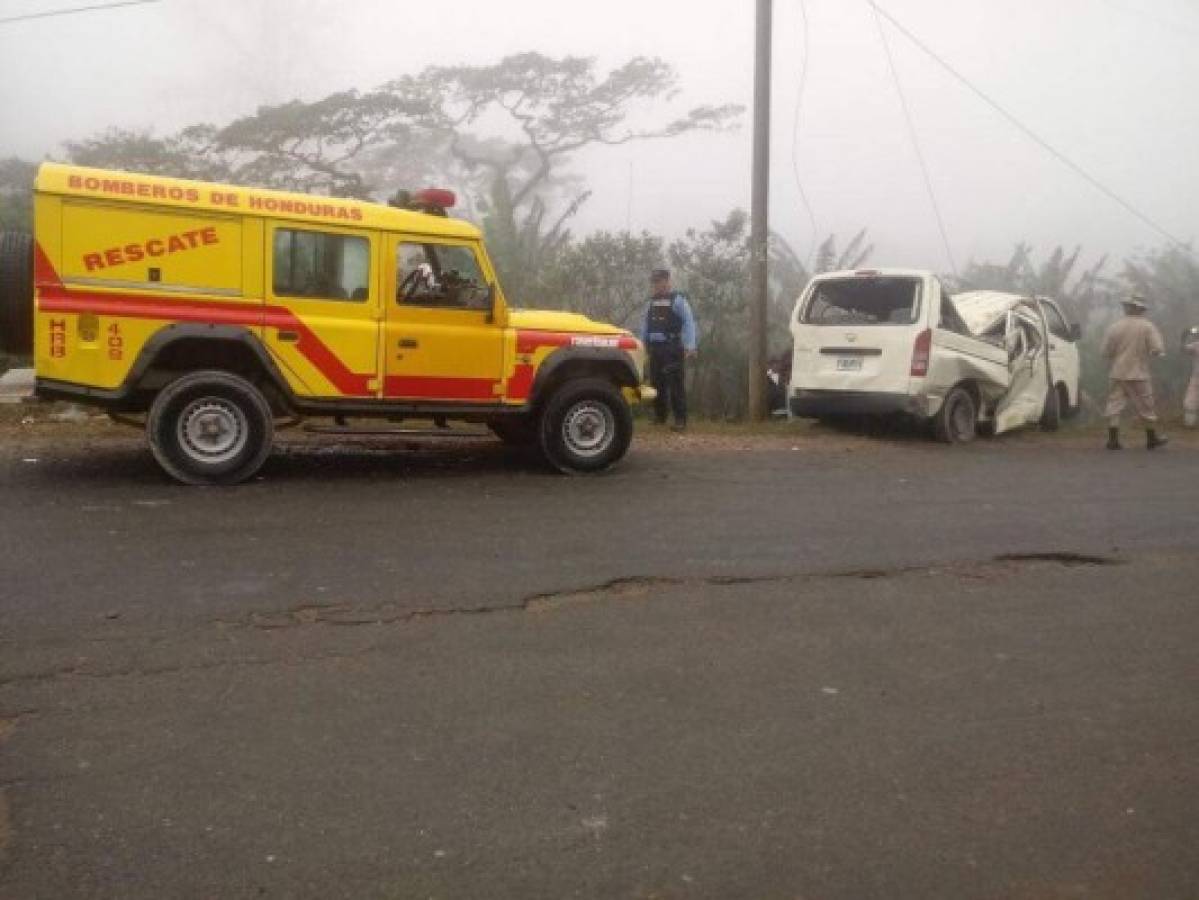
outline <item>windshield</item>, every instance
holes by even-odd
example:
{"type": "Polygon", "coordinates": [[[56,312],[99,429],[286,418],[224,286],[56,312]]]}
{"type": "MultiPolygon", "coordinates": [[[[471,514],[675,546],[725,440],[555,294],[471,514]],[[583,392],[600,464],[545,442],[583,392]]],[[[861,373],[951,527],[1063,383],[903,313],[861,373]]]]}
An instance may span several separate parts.
{"type": "Polygon", "coordinates": [[[821,282],[817,284],[801,314],[800,321],[805,324],[820,325],[910,325],[919,321],[921,280],[910,278],[848,278],[821,282]]]}

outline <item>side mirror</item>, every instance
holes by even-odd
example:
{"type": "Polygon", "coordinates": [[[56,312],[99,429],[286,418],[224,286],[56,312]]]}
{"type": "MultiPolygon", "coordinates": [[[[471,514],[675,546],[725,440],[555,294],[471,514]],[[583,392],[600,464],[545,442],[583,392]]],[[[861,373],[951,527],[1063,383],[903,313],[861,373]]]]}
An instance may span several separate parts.
{"type": "Polygon", "coordinates": [[[1071,323],[1069,329],[1069,334],[1071,342],[1076,342],[1080,340],[1082,336],[1082,332],[1081,325],[1077,323],[1071,323]]]}

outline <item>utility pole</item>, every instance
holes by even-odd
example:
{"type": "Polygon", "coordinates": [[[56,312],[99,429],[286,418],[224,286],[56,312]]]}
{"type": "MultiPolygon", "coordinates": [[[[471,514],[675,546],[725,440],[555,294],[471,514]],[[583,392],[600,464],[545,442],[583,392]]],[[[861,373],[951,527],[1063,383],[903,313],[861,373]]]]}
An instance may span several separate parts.
{"type": "Polygon", "coordinates": [[[768,300],[768,210],[772,32],[772,0],[757,0],[754,91],[754,122],[751,209],[750,254],[751,276],[749,309],[748,408],[750,419],[756,421],[766,419],[766,331],[768,300]]]}

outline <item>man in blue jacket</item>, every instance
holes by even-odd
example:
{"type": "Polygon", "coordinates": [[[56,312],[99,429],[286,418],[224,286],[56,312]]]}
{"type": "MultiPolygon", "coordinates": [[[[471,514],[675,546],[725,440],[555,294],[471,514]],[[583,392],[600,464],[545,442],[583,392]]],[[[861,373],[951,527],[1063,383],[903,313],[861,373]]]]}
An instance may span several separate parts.
{"type": "Polygon", "coordinates": [[[687,413],[685,389],[685,359],[695,356],[697,343],[696,324],[686,296],[672,289],[670,271],[656,268],[651,274],[651,296],[641,332],[649,357],[650,381],[658,393],[654,403],[657,424],[666,423],[668,409],[674,414],[674,430],[681,431],[686,429],[687,413]]]}

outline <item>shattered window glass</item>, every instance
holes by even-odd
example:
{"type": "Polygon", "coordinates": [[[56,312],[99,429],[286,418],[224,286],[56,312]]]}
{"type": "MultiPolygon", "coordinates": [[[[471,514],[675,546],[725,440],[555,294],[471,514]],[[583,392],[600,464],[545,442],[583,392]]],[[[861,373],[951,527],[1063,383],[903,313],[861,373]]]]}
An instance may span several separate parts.
{"type": "Polygon", "coordinates": [[[801,320],[804,324],[823,325],[911,325],[919,321],[920,309],[921,281],[909,278],[854,278],[823,282],[818,285],[803,312],[801,320]]]}

